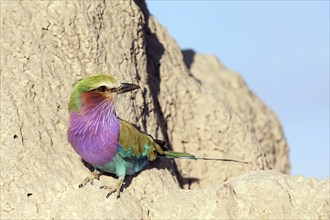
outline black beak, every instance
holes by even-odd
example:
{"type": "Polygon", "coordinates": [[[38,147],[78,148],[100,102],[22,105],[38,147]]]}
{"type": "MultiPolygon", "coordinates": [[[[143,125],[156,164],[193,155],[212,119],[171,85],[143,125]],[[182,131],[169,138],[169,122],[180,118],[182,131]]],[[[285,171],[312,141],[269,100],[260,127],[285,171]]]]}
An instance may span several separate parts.
{"type": "Polygon", "coordinates": [[[141,88],[137,85],[128,83],[121,83],[120,87],[118,89],[117,87],[116,93],[119,94],[125,93],[129,91],[135,90],[136,89],[137,89],[141,88]]]}

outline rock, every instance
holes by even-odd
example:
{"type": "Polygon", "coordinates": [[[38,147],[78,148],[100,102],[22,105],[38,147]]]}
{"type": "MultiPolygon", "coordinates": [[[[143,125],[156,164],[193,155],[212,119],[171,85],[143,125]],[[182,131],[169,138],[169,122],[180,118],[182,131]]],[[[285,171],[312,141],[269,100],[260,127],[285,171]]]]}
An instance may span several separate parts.
{"type": "MultiPolygon", "coordinates": [[[[211,88],[202,85],[200,81],[188,69],[184,62],[184,58],[177,44],[157,22],[154,17],[149,17],[148,28],[152,34],[147,35],[148,42],[147,47],[149,74],[152,81],[151,94],[157,94],[156,104],[159,122],[161,126],[165,140],[171,144],[175,150],[189,152],[200,157],[215,158],[227,158],[250,162],[246,165],[239,163],[228,163],[209,161],[199,161],[177,160],[178,169],[180,174],[178,179],[185,188],[198,188],[211,183],[222,182],[231,177],[237,176],[250,170],[271,169],[276,166],[275,160],[271,161],[271,156],[267,154],[266,150],[262,148],[255,135],[241,117],[225,102],[213,95],[217,88],[211,88]],[[159,51],[160,46],[164,50],[160,56],[159,51]],[[154,57],[162,58],[156,62],[154,57]],[[160,88],[153,89],[155,84],[160,88]]],[[[218,74],[215,70],[214,74],[218,74]]]]}
{"type": "Polygon", "coordinates": [[[4,1],[2,5],[1,89],[1,219],[41,218],[111,218],[115,219],[128,218],[211,218],[245,218],[281,216],[299,218],[305,214],[311,217],[329,217],[329,200],[325,197],[329,191],[329,179],[321,181],[289,176],[273,171],[259,171],[273,169],[285,173],[289,172],[287,145],[276,117],[248,88],[239,75],[226,69],[213,57],[195,54],[191,51],[181,52],[177,44],[149,13],[143,1],[4,1]],[[90,171],[67,142],[66,133],[68,116],[67,105],[72,86],[78,79],[98,72],[113,74],[121,80],[139,84],[142,90],[130,95],[123,96],[119,104],[118,115],[134,123],[143,130],[157,138],[166,140],[173,149],[187,151],[202,157],[227,158],[248,161],[248,164],[209,161],[169,160],[159,159],[135,176],[128,176],[120,200],[112,197],[105,199],[106,192],[98,187],[115,183],[113,176],[103,176],[92,185],[79,189],[78,185],[90,171]],[[268,199],[270,194],[272,198],[279,197],[276,201],[268,199]]]}
{"type": "MultiPolygon", "coordinates": [[[[261,149],[267,155],[267,159],[270,167],[283,173],[289,173],[290,167],[288,156],[288,147],[284,136],[281,129],[280,124],[273,112],[263,104],[259,98],[249,89],[239,74],[227,69],[213,56],[197,54],[192,50],[183,51],[184,60],[193,78],[200,83],[201,87],[206,88],[209,96],[221,103],[225,103],[225,109],[229,109],[231,115],[238,116],[239,121],[243,121],[244,126],[248,134],[253,136],[252,139],[256,141],[261,149]]],[[[225,122],[230,129],[236,130],[234,125],[228,126],[228,122],[231,116],[225,113],[220,113],[224,119],[219,120],[211,119],[211,121],[216,124],[210,129],[205,129],[205,133],[210,135],[203,135],[203,137],[210,136],[211,144],[218,143],[213,150],[221,149],[221,146],[228,144],[225,148],[234,151],[230,158],[240,158],[240,154],[252,148],[249,143],[240,142],[242,136],[240,131],[238,137],[234,137],[238,132],[229,131],[228,134],[221,134],[221,128],[226,127],[225,122]],[[208,130],[219,130],[220,134],[213,138],[208,130]],[[222,137],[233,136],[229,138],[230,143],[226,143],[226,138],[222,137]],[[235,146],[238,149],[230,149],[235,146]]],[[[197,168],[193,167],[191,173],[187,174],[189,176],[196,176],[196,172],[200,172],[198,176],[203,176],[203,180],[210,182],[209,177],[205,178],[208,172],[202,172],[197,168]]],[[[201,149],[201,146],[196,152],[197,155],[205,155],[219,154],[215,151],[211,152],[212,148],[201,149]]],[[[223,176],[235,176],[232,164],[228,164],[229,166],[222,172],[227,173],[223,176]]],[[[211,168],[217,170],[222,170],[225,164],[221,163],[215,163],[211,168]]],[[[182,161],[178,162],[182,164],[186,162],[182,161]]],[[[253,155],[258,155],[254,151],[253,155]]],[[[187,170],[185,165],[183,170],[187,170]]],[[[202,124],[208,124],[206,121],[202,124]]],[[[198,166],[197,162],[193,164],[198,166]]],[[[248,135],[243,135],[244,138],[248,135]]],[[[221,155],[216,156],[221,158],[221,155]]]]}
{"type": "Polygon", "coordinates": [[[162,218],[171,219],[329,219],[330,215],[329,208],[329,178],[325,180],[319,181],[315,179],[306,179],[300,176],[293,177],[273,171],[254,171],[236,178],[232,178],[223,184],[212,185],[196,190],[182,190],[178,192],[174,192],[158,201],[151,210],[150,215],[150,219],[158,219],[162,218]]]}

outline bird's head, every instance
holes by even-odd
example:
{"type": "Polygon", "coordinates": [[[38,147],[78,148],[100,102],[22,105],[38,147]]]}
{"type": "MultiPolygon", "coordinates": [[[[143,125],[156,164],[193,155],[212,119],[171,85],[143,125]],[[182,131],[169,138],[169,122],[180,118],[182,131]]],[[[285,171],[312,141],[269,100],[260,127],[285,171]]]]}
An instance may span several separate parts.
{"type": "Polygon", "coordinates": [[[75,84],[73,90],[71,94],[68,108],[69,112],[74,111],[79,112],[83,106],[91,106],[96,105],[103,101],[107,101],[111,104],[115,102],[117,95],[123,93],[140,88],[138,85],[127,83],[121,83],[114,77],[110,75],[102,74],[96,74],[82,79],[75,84]]]}

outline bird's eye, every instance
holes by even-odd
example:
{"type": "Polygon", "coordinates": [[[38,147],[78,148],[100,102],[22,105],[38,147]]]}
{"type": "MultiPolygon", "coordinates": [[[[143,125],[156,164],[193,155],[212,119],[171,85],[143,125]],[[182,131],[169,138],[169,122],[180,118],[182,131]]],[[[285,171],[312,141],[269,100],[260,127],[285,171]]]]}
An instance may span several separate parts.
{"type": "Polygon", "coordinates": [[[107,88],[106,86],[101,86],[97,88],[97,91],[100,92],[104,92],[108,89],[107,88]]]}

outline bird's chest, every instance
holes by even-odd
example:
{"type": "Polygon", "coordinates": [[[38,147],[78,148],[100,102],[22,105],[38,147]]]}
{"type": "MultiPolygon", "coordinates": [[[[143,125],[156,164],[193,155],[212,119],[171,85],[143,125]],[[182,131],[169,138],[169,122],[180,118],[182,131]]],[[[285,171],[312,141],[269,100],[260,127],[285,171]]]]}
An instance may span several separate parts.
{"type": "Polygon", "coordinates": [[[77,118],[73,115],[71,116],[70,125],[68,131],[68,137],[69,141],[77,153],[86,161],[94,166],[105,164],[112,160],[116,154],[118,146],[119,125],[119,121],[117,117],[100,120],[89,121],[82,118],[77,118]]]}

